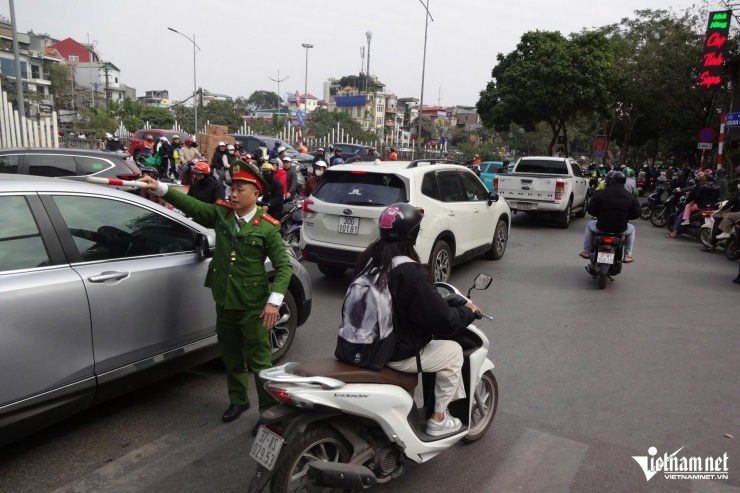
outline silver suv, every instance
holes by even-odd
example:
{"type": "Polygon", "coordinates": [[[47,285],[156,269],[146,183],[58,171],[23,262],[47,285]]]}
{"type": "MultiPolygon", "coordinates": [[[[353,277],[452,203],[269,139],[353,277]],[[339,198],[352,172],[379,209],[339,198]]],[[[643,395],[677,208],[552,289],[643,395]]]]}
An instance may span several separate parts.
{"type": "Polygon", "coordinates": [[[320,184],[303,204],[303,222],[301,236],[302,259],[318,263],[319,271],[328,276],[339,276],[354,265],[358,256],[378,235],[378,219],[383,208],[395,202],[407,202],[423,211],[424,216],[415,247],[422,261],[427,262],[436,281],[448,281],[453,265],[481,255],[493,260],[503,257],[509,236],[511,212],[507,203],[494,192],[489,192],[477,176],[468,168],[443,160],[418,160],[413,162],[406,161],[344,164],[330,167],[326,172],[320,184]]]}
{"type": "MultiPolygon", "coordinates": [[[[203,362],[218,356],[215,306],[209,289],[203,286],[209,262],[205,239],[212,245],[215,240],[213,232],[153,202],[119,190],[72,181],[0,174],[0,340],[0,373],[4,378],[0,390],[0,446],[85,408],[147,382],[203,362]]],[[[292,343],[297,327],[303,324],[311,312],[311,280],[304,267],[292,257],[293,275],[272,337],[274,361],[283,356],[292,343]]]]}

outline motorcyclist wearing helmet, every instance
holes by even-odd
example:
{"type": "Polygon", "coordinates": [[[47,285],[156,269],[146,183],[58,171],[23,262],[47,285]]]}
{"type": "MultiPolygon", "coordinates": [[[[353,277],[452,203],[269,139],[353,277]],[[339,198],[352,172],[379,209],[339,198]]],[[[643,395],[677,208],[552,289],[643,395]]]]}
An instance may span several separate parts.
{"type": "Polygon", "coordinates": [[[626,235],[623,263],[633,263],[632,253],[635,239],[635,227],[627,222],[639,218],[641,213],[641,206],[636,196],[625,189],[626,176],[620,171],[610,171],[606,176],[604,189],[594,194],[587,207],[587,213],[597,218],[588,223],[585,229],[583,248],[580,254],[582,258],[589,259],[594,235],[599,232],[626,235]]]}
{"type": "Polygon", "coordinates": [[[675,238],[679,235],[681,227],[689,225],[689,221],[691,213],[702,209],[707,209],[715,206],[719,200],[719,189],[714,183],[714,174],[710,171],[700,173],[699,182],[689,193],[686,199],[686,205],[684,208],[683,215],[677,214],[676,221],[674,225],[674,231],[670,233],[669,238],[675,238]]]}
{"type": "Polygon", "coordinates": [[[318,160],[313,165],[313,175],[308,178],[305,185],[304,190],[304,195],[309,197],[323,179],[324,174],[327,168],[327,163],[322,160],[318,160]]]}
{"type": "Polygon", "coordinates": [[[180,138],[177,134],[172,137],[172,143],[169,150],[168,159],[169,167],[167,171],[167,174],[173,181],[177,185],[181,184],[178,179],[179,169],[181,162],[181,149],[180,138]]]}
{"type": "Polygon", "coordinates": [[[325,164],[326,162],[325,152],[324,148],[319,147],[321,148],[317,148],[316,155],[313,160],[312,163],[314,165],[319,161],[323,161],[325,164]]]}
{"type": "Polygon", "coordinates": [[[194,145],[194,139],[187,136],[184,142],[184,147],[181,147],[180,152],[181,159],[183,163],[180,169],[178,178],[181,183],[186,184],[191,184],[192,173],[191,175],[192,166],[197,163],[204,160],[200,152],[194,145]]]}
{"type": "Polygon", "coordinates": [[[273,217],[280,219],[282,216],[284,202],[283,185],[275,176],[275,166],[269,163],[264,163],[261,168],[261,174],[268,186],[265,193],[262,197],[262,201],[268,203],[268,214],[273,217]]]}
{"type": "Polygon", "coordinates": [[[256,160],[258,164],[262,164],[266,163],[269,159],[269,150],[265,141],[260,141],[259,146],[256,150],[253,156],[255,160],[256,160]]]}
{"type": "Polygon", "coordinates": [[[155,142],[154,144],[154,141],[153,136],[149,134],[150,135],[147,135],[145,140],[143,144],[144,148],[144,155],[148,157],[153,155],[155,142]]]}
{"type": "Polygon", "coordinates": [[[276,140],[274,144],[274,147],[270,150],[268,155],[268,159],[272,159],[280,157],[279,156],[279,148],[282,147],[282,143],[280,140],[276,140]]]}
{"type": "Polygon", "coordinates": [[[430,280],[414,247],[421,226],[422,216],[418,209],[407,203],[395,203],[385,208],[380,216],[379,225],[379,236],[359,257],[355,271],[355,278],[367,271],[377,269],[379,273],[377,281],[379,287],[387,286],[392,299],[394,327],[396,342],[394,351],[387,366],[399,371],[415,373],[419,371],[417,356],[423,372],[436,372],[434,413],[427,423],[426,434],[434,436],[445,435],[459,430],[462,426],[460,420],[449,415],[448,406],[451,401],[465,397],[464,384],[461,377],[463,360],[462,349],[458,343],[448,339],[461,332],[473,321],[480,310],[471,301],[463,306],[451,307],[446,303],[430,280]]]}
{"type": "Polygon", "coordinates": [[[343,164],[344,162],[342,152],[343,152],[341,148],[337,146],[334,150],[334,154],[330,159],[329,166],[332,166],[336,164],[336,160],[341,159],[343,164]]]}
{"type": "Polygon", "coordinates": [[[224,188],[211,173],[211,169],[207,162],[201,161],[192,166],[191,175],[192,173],[192,183],[189,188],[187,194],[205,203],[214,204],[220,199],[224,199],[225,193],[224,188]]]}
{"type": "Polygon", "coordinates": [[[624,171],[626,178],[625,184],[624,186],[627,191],[637,196],[637,185],[634,178],[635,173],[633,169],[626,167],[624,171]]]}

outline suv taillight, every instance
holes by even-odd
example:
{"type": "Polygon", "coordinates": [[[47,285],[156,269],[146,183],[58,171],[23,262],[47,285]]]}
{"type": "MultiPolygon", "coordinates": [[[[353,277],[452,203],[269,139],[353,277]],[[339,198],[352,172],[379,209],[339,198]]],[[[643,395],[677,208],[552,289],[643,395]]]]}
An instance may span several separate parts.
{"type": "Polygon", "coordinates": [[[493,191],[498,192],[499,178],[497,177],[495,177],[493,181],[493,191]]]}
{"type": "Polygon", "coordinates": [[[565,183],[562,181],[558,181],[556,182],[555,195],[555,200],[561,200],[563,197],[565,190],[565,183]]]}
{"type": "Polygon", "coordinates": [[[313,201],[309,199],[305,199],[302,204],[301,206],[301,210],[304,218],[311,218],[315,216],[317,212],[309,207],[311,206],[309,205],[313,205],[313,201]]]}

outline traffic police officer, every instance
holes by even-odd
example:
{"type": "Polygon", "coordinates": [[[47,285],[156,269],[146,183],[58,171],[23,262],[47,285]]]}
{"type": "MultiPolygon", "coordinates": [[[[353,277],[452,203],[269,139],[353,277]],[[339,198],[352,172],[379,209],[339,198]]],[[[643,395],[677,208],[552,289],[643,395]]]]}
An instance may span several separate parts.
{"type": "Polygon", "coordinates": [[[214,229],[216,233],[215,250],[204,285],[211,288],[217,311],[217,335],[227,374],[227,383],[230,405],[222,417],[224,422],[236,420],[249,406],[247,391],[249,370],[254,373],[261,412],[277,402],[263,389],[263,382],[258,376],[259,371],[271,367],[271,347],[269,331],[276,323],[279,309],[292,274],[292,267],[278,228],[279,222],[256,205],[257,199],[268,188],[258,169],[242,161],[234,161],[231,167],[231,187],[230,202],[219,200],[214,205],[201,202],[149,177],[142,178],[155,193],[202,225],[214,229]],[[265,257],[269,257],[276,272],[271,293],[264,265],[265,257]]]}

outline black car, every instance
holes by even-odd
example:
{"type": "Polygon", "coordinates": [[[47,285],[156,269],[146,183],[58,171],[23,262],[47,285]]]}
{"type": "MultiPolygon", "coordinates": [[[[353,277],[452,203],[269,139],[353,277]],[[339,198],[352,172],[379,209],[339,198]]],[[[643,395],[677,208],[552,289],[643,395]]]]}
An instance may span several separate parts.
{"type": "Polygon", "coordinates": [[[84,181],[85,177],[92,176],[125,180],[136,180],[141,176],[141,172],[136,165],[127,161],[125,153],[76,149],[46,148],[12,148],[0,150],[0,173],[11,174],[31,175],[58,178],[66,178],[84,181]]]}
{"type": "MultiPolygon", "coordinates": [[[[255,152],[259,146],[260,142],[264,141],[266,143],[268,150],[272,149],[276,141],[281,139],[265,136],[251,135],[230,134],[235,140],[242,143],[246,152],[251,154],[255,152]]],[[[286,142],[281,140],[281,144],[286,150],[286,155],[291,158],[294,162],[298,162],[302,167],[312,163],[313,157],[308,154],[301,153],[286,142]]]]}

